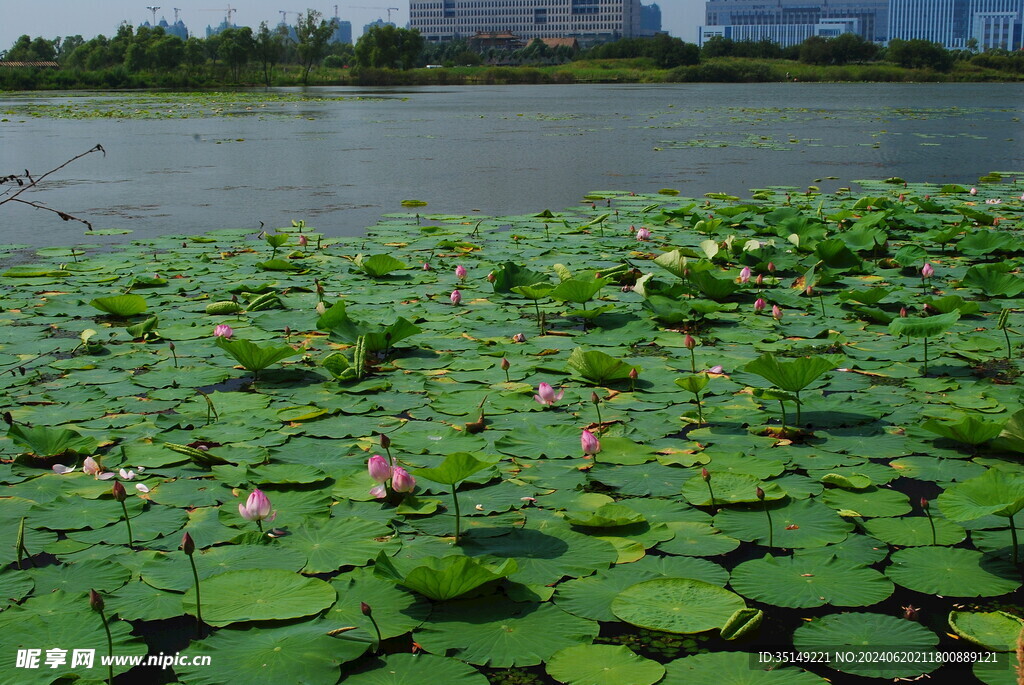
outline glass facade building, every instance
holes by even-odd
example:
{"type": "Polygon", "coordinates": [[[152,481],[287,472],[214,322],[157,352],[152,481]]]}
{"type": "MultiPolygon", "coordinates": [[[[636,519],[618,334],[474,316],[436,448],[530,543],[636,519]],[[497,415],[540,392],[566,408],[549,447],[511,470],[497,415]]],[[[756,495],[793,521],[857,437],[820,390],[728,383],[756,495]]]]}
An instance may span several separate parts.
{"type": "Polygon", "coordinates": [[[889,0],[711,0],[706,3],[706,25],[699,28],[698,42],[702,44],[709,37],[719,35],[737,40],[770,40],[784,46],[797,44],[811,36],[830,37],[846,31],[855,33],[870,41],[881,42],[887,39],[889,0]]]}
{"type": "Polygon", "coordinates": [[[415,0],[410,3],[410,28],[416,29],[430,42],[470,38],[479,33],[509,32],[526,40],[537,38],[572,37],[588,42],[638,36],[640,29],[640,0],[415,0]]]}

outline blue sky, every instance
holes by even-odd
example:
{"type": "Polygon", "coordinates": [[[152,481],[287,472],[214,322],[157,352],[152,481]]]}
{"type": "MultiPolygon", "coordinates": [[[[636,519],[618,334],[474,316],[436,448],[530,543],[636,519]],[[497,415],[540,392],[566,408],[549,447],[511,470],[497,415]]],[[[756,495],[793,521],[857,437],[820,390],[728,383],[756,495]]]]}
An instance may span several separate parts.
{"type": "MultiPolygon", "coordinates": [[[[0,0],[0,50],[9,48],[20,35],[53,37],[80,34],[87,39],[99,34],[111,36],[123,19],[137,25],[153,17],[146,4],[159,4],[153,0],[0,0]]],[[[224,11],[201,11],[207,8],[236,8],[235,23],[256,27],[262,20],[275,25],[280,19],[280,9],[295,12],[311,7],[328,16],[334,16],[334,3],[323,4],[289,0],[235,0],[229,3],[219,0],[173,0],[162,4],[156,18],[163,16],[173,22],[173,7],[181,7],[181,17],[189,28],[201,35],[207,24],[215,25],[223,19],[224,11]]],[[[659,0],[663,18],[663,29],[690,42],[696,42],[696,25],[702,22],[704,0],[659,0]]],[[[338,0],[339,18],[353,22],[353,35],[358,36],[363,25],[379,18],[387,18],[386,7],[400,7],[399,12],[392,12],[392,19],[401,26],[408,21],[408,0],[397,2],[378,2],[380,7],[368,5],[370,0],[338,0]]],[[[294,15],[289,15],[289,23],[294,22],[294,15]]]]}

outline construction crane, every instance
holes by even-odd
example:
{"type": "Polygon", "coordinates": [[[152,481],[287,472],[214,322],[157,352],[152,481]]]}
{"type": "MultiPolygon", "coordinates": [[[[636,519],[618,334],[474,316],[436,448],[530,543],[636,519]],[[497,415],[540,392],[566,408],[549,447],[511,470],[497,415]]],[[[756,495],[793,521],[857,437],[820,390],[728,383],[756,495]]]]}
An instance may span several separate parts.
{"type": "Polygon", "coordinates": [[[181,8],[173,8],[175,20],[175,23],[178,23],[179,19],[179,14],[181,10],[182,12],[181,8]]]}
{"type": "Polygon", "coordinates": [[[159,6],[147,6],[145,7],[152,12],[153,18],[151,26],[156,26],[156,15],[157,11],[162,8],[159,6]]]}
{"type": "Polygon", "coordinates": [[[236,8],[232,8],[229,3],[226,9],[201,9],[197,11],[207,11],[226,12],[226,24],[229,26],[233,25],[232,19],[232,15],[238,10],[236,8]]]}
{"type": "Polygon", "coordinates": [[[350,9],[364,9],[383,10],[387,10],[388,19],[388,23],[391,23],[391,11],[399,11],[399,8],[389,7],[385,8],[380,6],[364,6],[362,7],[353,7],[350,9]]]}

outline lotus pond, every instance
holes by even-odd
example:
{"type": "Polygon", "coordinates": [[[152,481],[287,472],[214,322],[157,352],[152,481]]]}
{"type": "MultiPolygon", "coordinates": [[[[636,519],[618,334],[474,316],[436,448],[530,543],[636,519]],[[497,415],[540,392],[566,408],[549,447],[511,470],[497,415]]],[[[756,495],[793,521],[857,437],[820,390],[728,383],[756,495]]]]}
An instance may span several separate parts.
{"type": "Polygon", "coordinates": [[[634,685],[860,683],[930,675],[933,682],[1016,683],[1020,656],[1024,421],[1020,378],[1024,189],[1004,171],[964,186],[862,180],[856,193],[769,187],[745,197],[596,192],[572,209],[493,218],[433,214],[413,201],[357,238],[327,238],[300,220],[262,235],[238,229],[140,240],[124,246],[40,249],[0,273],[0,373],[8,432],[1,443],[0,683],[108,680],[100,655],[209,656],[209,665],[113,666],[113,680],[126,683],[376,685],[400,683],[634,685]],[[91,669],[50,650],[96,649],[91,669]],[[27,667],[25,650],[40,650],[37,668],[27,667]]]}

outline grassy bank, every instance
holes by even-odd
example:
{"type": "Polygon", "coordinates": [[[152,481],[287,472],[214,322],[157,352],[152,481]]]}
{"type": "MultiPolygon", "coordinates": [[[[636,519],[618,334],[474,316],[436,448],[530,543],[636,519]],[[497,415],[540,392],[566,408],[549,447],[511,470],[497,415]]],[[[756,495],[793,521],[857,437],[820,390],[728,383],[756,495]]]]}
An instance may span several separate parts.
{"type": "MultiPolygon", "coordinates": [[[[512,84],[723,82],[730,83],[799,81],[808,82],[1018,82],[1024,79],[1022,74],[983,67],[969,62],[958,62],[950,72],[905,68],[883,62],[837,66],[817,66],[789,60],[769,60],[727,57],[708,59],[697,65],[662,70],[645,58],[625,59],[581,60],[557,66],[528,66],[510,67],[478,66],[401,70],[365,68],[318,68],[311,73],[306,85],[300,67],[280,67],[274,70],[270,84],[277,87],[353,85],[360,86],[512,84]]],[[[211,66],[198,69],[167,72],[130,72],[122,68],[91,71],[69,69],[53,70],[0,70],[0,90],[27,90],[191,88],[257,87],[267,85],[262,75],[254,71],[243,74],[240,79],[232,79],[226,69],[211,66]]]]}

